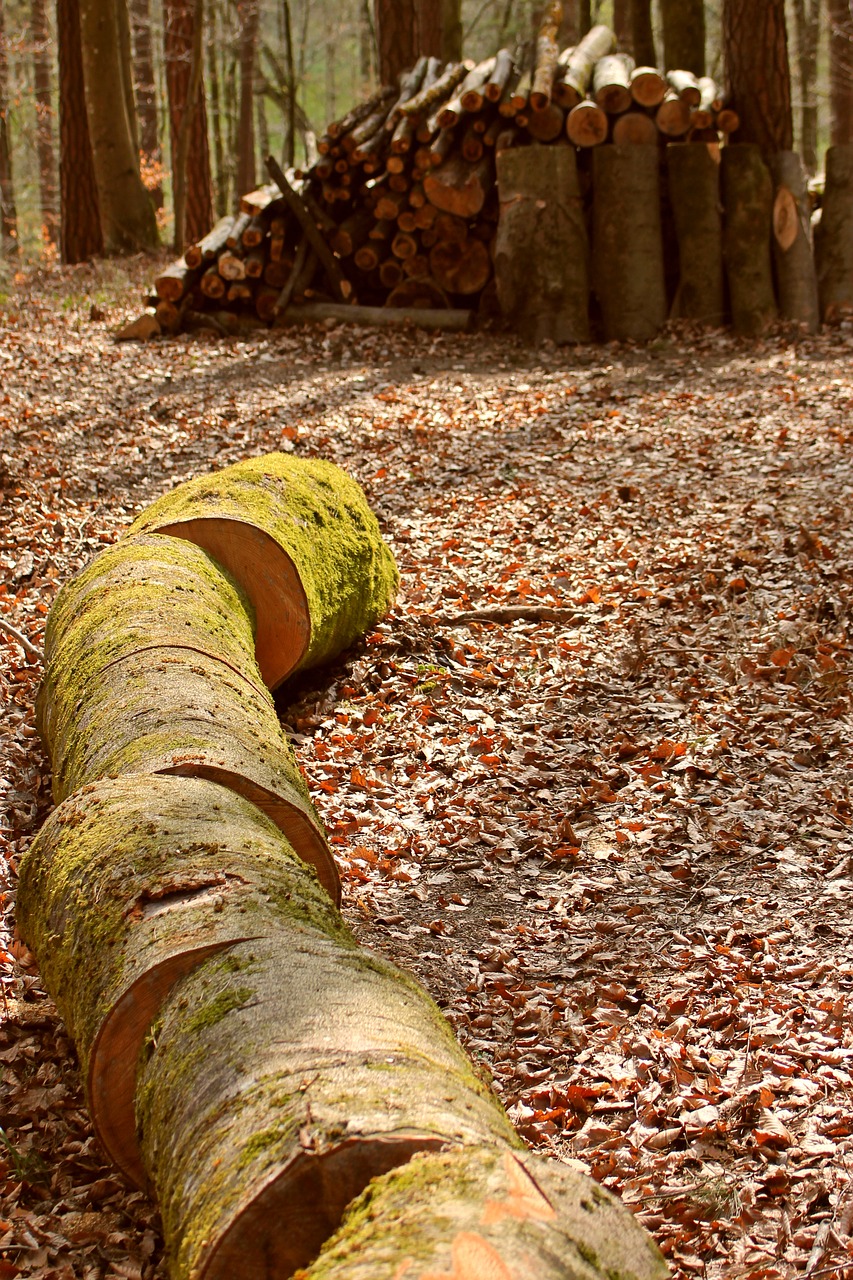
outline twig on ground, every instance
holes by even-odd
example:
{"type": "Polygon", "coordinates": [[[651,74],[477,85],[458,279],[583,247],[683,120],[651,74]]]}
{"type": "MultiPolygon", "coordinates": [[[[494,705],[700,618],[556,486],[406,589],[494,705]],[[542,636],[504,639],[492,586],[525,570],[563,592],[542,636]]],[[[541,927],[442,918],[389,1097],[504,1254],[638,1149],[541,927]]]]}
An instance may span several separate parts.
{"type": "Polygon", "coordinates": [[[27,637],[12,625],[0,617],[0,628],[15,640],[24,649],[25,653],[36,660],[42,660],[42,654],[38,647],[32,644],[27,637]]]}

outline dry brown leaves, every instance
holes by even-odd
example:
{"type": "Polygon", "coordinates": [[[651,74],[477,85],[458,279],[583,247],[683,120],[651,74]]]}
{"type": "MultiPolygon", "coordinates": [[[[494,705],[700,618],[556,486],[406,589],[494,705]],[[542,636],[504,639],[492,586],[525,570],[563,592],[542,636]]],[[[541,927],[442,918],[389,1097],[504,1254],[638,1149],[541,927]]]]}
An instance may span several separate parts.
{"type": "MultiPolygon", "coordinates": [[[[853,1270],[853,1039],[846,1001],[853,985],[850,672],[853,337],[841,330],[815,340],[743,344],[721,335],[670,335],[650,347],[524,352],[509,340],[329,331],[114,347],[108,329],[134,308],[126,280],[81,271],[22,280],[0,318],[0,420],[5,508],[0,615],[37,645],[54,590],[158,492],[193,473],[277,446],[332,457],[363,481],[399,558],[404,588],[396,611],[343,663],[305,681],[283,713],[347,877],[346,914],[363,939],[414,970],[440,1001],[469,1049],[487,1064],[520,1130],[534,1146],[580,1160],[630,1204],[660,1242],[677,1277],[840,1278],[853,1270]],[[514,611],[509,623],[454,620],[496,605],[514,611]],[[106,320],[87,322],[94,301],[106,320]]],[[[9,1011],[3,1029],[0,1277],[165,1275],[151,1204],[105,1167],[87,1127],[69,1045],[19,946],[7,931],[2,976],[9,1011]]],[[[6,918],[10,925],[15,863],[49,807],[47,770],[31,722],[38,667],[9,636],[0,636],[5,658],[6,918]]]]}

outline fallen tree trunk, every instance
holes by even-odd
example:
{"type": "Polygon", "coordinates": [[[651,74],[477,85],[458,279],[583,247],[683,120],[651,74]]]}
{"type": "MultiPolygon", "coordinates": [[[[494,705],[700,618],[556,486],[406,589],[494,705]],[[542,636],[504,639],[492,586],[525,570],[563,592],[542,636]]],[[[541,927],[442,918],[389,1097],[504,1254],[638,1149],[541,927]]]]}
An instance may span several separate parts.
{"type": "Polygon", "coordinates": [[[671,315],[713,325],[722,325],[724,318],[724,281],[719,163],[705,146],[677,144],[668,145],[666,153],[670,200],[678,245],[679,280],[671,315]]]}
{"type": "Polygon", "coordinates": [[[321,323],[331,320],[349,324],[390,328],[410,326],[427,330],[453,332],[464,332],[472,327],[474,320],[474,311],[466,309],[453,309],[349,306],[345,307],[327,303],[312,303],[298,306],[292,306],[276,318],[276,324],[292,324],[321,323]]]}
{"type": "Polygon", "coordinates": [[[535,343],[550,337],[555,343],[582,342],[589,340],[588,295],[588,245],[574,153],[567,147],[534,146],[503,151],[496,156],[501,205],[495,249],[495,277],[498,297],[505,320],[527,341],[535,343]]]}
{"type": "Polygon", "coordinates": [[[497,1280],[561,1280],[582,1275],[585,1280],[664,1280],[670,1274],[662,1255],[628,1209],[576,1167],[526,1152],[490,1147],[467,1147],[439,1153],[425,1152],[414,1156],[411,1162],[376,1179],[348,1209],[339,1231],[327,1242],[316,1261],[300,1274],[302,1280],[394,1280],[398,1277],[482,1277],[497,1280]]]}
{"type": "Polygon", "coordinates": [[[256,617],[256,657],[265,682],[272,689],[293,671],[320,664],[344,650],[386,612],[396,592],[398,576],[391,553],[382,540],[377,522],[358,484],[330,462],[275,453],[243,462],[177,487],[146,509],[131,527],[130,534],[153,531],[184,538],[199,545],[234,575],[253,605],[256,617]]]}
{"type": "Polygon", "coordinates": [[[272,823],[252,805],[212,782],[139,775],[100,781],[66,800],[48,818],[21,864],[17,906],[18,928],[37,958],[43,978],[76,1045],[89,1106],[98,1136],[111,1159],[139,1186],[145,1179],[135,1132],[134,1097],[138,1056],[150,1027],[174,983],[210,955],[258,933],[271,902],[283,910],[294,891],[318,919],[336,920],[329,899],[272,823]]]}
{"type": "Polygon", "coordinates": [[[297,891],[266,936],[234,946],[225,957],[213,956],[175,986],[149,1040],[137,1087],[137,1122],[145,1165],[160,1202],[173,1280],[231,1280],[235,1277],[288,1276],[311,1260],[340,1221],[347,1204],[376,1176],[408,1161],[415,1152],[452,1143],[516,1146],[519,1141],[493,1092],[480,1080],[434,1004],[419,986],[377,955],[360,951],[341,924],[329,925],[307,909],[300,922],[300,898],[297,891]]]}
{"type": "Polygon", "coordinates": [[[777,286],[780,317],[796,322],[810,333],[816,333],[821,323],[816,272],[811,233],[807,179],[800,155],[792,151],[782,151],[770,157],[769,163],[775,190],[773,210],[773,256],[777,286]]]}
{"type": "Polygon", "coordinates": [[[724,212],[723,247],[734,329],[736,333],[748,337],[760,336],[778,317],[773,286],[770,248],[773,198],[772,181],[757,144],[729,144],[723,149],[721,175],[724,212]]]}
{"type": "Polygon", "coordinates": [[[593,151],[593,258],[594,288],[600,304],[605,340],[647,340],[654,336],[666,320],[667,313],[661,224],[658,150],[656,146],[636,145],[621,147],[608,144],[593,151]]]}

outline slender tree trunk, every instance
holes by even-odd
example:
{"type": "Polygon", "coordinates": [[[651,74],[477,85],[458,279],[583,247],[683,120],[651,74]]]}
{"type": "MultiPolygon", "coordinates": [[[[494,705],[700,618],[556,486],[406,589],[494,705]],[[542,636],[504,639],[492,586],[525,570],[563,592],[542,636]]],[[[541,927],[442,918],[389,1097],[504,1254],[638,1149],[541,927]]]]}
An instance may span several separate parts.
{"type": "Polygon", "coordinates": [[[796,29],[800,108],[800,148],[804,165],[808,173],[813,174],[817,171],[817,101],[816,97],[817,61],[820,24],[820,0],[793,0],[796,29]]]}
{"type": "Polygon", "coordinates": [[[33,52],[34,94],[36,110],[36,147],[38,159],[40,198],[42,221],[42,235],[47,244],[57,244],[58,238],[56,164],[53,139],[53,106],[51,90],[51,64],[49,22],[45,0],[31,0],[31,36],[33,52]]]}
{"type": "Polygon", "coordinates": [[[238,194],[243,194],[256,186],[254,122],[254,93],[259,15],[259,0],[238,0],[237,10],[240,26],[239,56],[240,60],[240,95],[237,164],[237,180],[238,194]]]}
{"type": "Polygon", "coordinates": [[[131,122],[128,118],[122,50],[121,25],[117,10],[124,0],[80,0],[80,30],[86,106],[105,248],[109,254],[155,249],[158,241],[154,206],[140,178],[138,152],[135,146],[131,122]]]}
{"type": "Polygon", "coordinates": [[[593,24],[592,9],[591,0],[578,0],[579,26],[579,37],[585,35],[591,28],[593,24]]]}
{"type": "Polygon", "coordinates": [[[0,0],[0,249],[4,255],[16,253],[18,248],[17,233],[17,217],[14,190],[9,123],[8,69],[3,0],[0,0]]]}
{"type": "Polygon", "coordinates": [[[580,39],[579,30],[579,0],[565,0],[563,7],[563,19],[560,27],[559,42],[561,49],[576,45],[580,39]]]}
{"type": "Polygon", "coordinates": [[[664,61],[667,70],[688,70],[698,77],[705,75],[705,25],[704,0],[661,0],[661,11],[663,23],[664,61]]]}
{"type": "Polygon", "coordinates": [[[727,72],[728,90],[732,105],[740,117],[741,126],[733,140],[737,142],[756,143],[768,155],[781,150],[792,150],[793,130],[784,0],[723,0],[723,41],[727,72]]]}
{"type": "Polygon", "coordinates": [[[164,0],[164,44],[169,104],[173,183],[173,192],[176,202],[179,191],[185,192],[184,217],[180,219],[176,209],[175,244],[181,248],[202,238],[211,227],[213,220],[210,166],[204,94],[199,68],[197,93],[191,98],[191,76],[196,48],[201,50],[200,40],[203,33],[201,0],[164,0]],[[185,118],[188,118],[185,173],[180,168],[181,134],[185,118]]]}
{"type": "Polygon", "coordinates": [[[461,60],[463,47],[463,28],[461,12],[461,0],[443,0],[441,21],[442,25],[442,48],[440,56],[444,62],[461,60]]]}
{"type": "Polygon", "coordinates": [[[830,79],[830,136],[832,145],[841,145],[853,142],[853,0],[827,0],[829,21],[830,79]]]}
{"type": "Polygon", "coordinates": [[[334,54],[337,36],[336,21],[332,20],[328,23],[326,32],[325,83],[325,117],[328,122],[335,119],[337,111],[337,92],[335,59],[334,54]]]}
{"type": "Polygon", "coordinates": [[[629,53],[633,53],[633,35],[631,17],[631,7],[630,0],[614,0],[613,7],[613,27],[619,51],[629,53]]]}
{"type": "Polygon", "coordinates": [[[139,143],[143,164],[148,172],[149,189],[157,209],[163,207],[163,192],[162,181],[158,176],[162,169],[162,155],[159,140],[156,87],[151,26],[151,0],[131,0],[130,14],[134,61],[134,78],[136,105],[139,127],[139,143]]]}
{"type": "Polygon", "coordinates": [[[214,3],[210,9],[209,28],[207,44],[208,77],[210,88],[211,110],[211,127],[214,149],[215,179],[215,204],[218,217],[224,216],[228,210],[228,181],[225,163],[222,129],[222,114],[220,80],[218,55],[219,43],[218,35],[221,22],[218,4],[214,3]]]}
{"type": "Polygon", "coordinates": [[[138,156],[140,147],[139,128],[135,95],[130,14],[129,7],[130,0],[116,0],[115,11],[118,29],[119,47],[125,108],[131,132],[134,148],[138,156]]]}
{"type": "MultiPolygon", "coordinates": [[[[212,213],[207,217],[201,234],[190,216],[190,148],[195,130],[196,108],[202,93],[204,20],[203,0],[195,0],[193,19],[192,39],[185,107],[177,132],[173,157],[174,192],[175,248],[178,253],[184,244],[198,239],[210,225],[212,213]]],[[[207,204],[209,210],[210,196],[209,157],[206,187],[207,204]]]]}
{"type": "Polygon", "coordinates": [[[57,0],[57,19],[59,82],[60,158],[60,245],[62,262],[69,264],[85,261],[104,252],[104,241],[100,219],[99,202],[85,102],[79,6],[79,0],[57,0]]]}
{"type": "MultiPolygon", "coordinates": [[[[360,72],[363,83],[368,84],[372,80],[376,64],[376,45],[374,24],[370,0],[361,0],[359,11],[359,42],[360,72]]],[[[288,0],[283,0],[283,8],[286,12],[287,25],[290,29],[290,14],[288,0]]]]}
{"type": "Polygon", "coordinates": [[[269,131],[266,113],[266,101],[265,96],[261,90],[259,69],[256,67],[256,80],[255,103],[257,140],[258,148],[256,159],[261,173],[264,172],[264,159],[271,151],[269,131]]]}
{"type": "Polygon", "coordinates": [[[630,0],[633,55],[638,66],[656,66],[657,62],[651,14],[651,0],[630,0]]]}
{"type": "MultiPolygon", "coordinates": [[[[286,129],[284,156],[286,166],[292,166],[295,162],[296,132],[296,103],[297,83],[292,32],[291,10],[288,0],[283,0],[283,27],[287,98],[286,129]]],[[[375,59],[375,44],[370,26],[371,35],[371,72],[375,59]]],[[[370,20],[369,0],[364,0],[366,17],[370,20]]]]}

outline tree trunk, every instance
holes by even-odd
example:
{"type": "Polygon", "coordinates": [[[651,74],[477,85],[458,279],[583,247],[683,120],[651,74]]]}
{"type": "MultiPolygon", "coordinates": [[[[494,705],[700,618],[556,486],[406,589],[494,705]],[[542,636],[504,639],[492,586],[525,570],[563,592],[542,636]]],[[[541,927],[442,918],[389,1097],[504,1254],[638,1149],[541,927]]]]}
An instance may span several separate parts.
{"type": "Polygon", "coordinates": [[[109,253],[149,251],[157,247],[158,240],[154,205],[141,180],[132,124],[128,117],[121,25],[117,8],[124,0],[80,0],[80,25],[86,108],[105,249],[109,253]]]}
{"type": "Polygon", "coordinates": [[[631,18],[631,0],[613,0],[613,27],[617,45],[620,52],[633,55],[633,34],[631,18]]]}
{"type": "Polygon", "coordinates": [[[291,672],[326,662],[347,647],[386,611],[396,591],[397,573],[391,554],[381,539],[378,526],[359,485],[329,462],[271,453],[181,485],[147,508],[132,526],[130,533],[155,530],[194,541],[234,575],[251,601],[257,620],[256,656],[266,684],[273,689],[291,672]],[[306,511],[312,511],[310,531],[306,531],[306,511]]]}
{"type": "Polygon", "coordinates": [[[259,17],[259,0],[238,0],[237,8],[240,31],[239,44],[240,84],[237,167],[237,186],[240,193],[254,189],[256,185],[254,117],[254,95],[259,17]]]}
{"type": "Polygon", "coordinates": [[[781,318],[798,323],[807,333],[816,333],[820,320],[818,294],[811,230],[808,188],[802,160],[797,152],[780,152],[769,160],[775,191],[773,218],[773,255],[781,318]]]}
{"type": "Polygon", "coordinates": [[[164,1006],[141,1063],[137,1091],[137,1119],[145,1168],[163,1206],[167,1247],[176,1275],[221,1280],[253,1276],[288,1276],[311,1261],[340,1222],[346,1206],[374,1177],[407,1162],[415,1152],[456,1144],[514,1147],[519,1142],[497,1099],[471,1066],[433,1002],[419,986],[376,953],[362,952],[330,908],[323,918],[314,902],[303,902],[295,885],[289,901],[254,941],[236,944],[224,958],[213,956],[176,985],[164,1006]]]}
{"type": "Polygon", "coordinates": [[[33,54],[34,94],[36,113],[36,149],[38,158],[40,199],[43,239],[52,246],[58,243],[59,231],[56,164],[53,137],[53,103],[51,87],[51,61],[49,24],[45,0],[31,0],[31,33],[33,54]]]}
{"type": "Polygon", "coordinates": [[[79,0],[61,0],[57,5],[58,61],[59,69],[60,179],[60,244],[62,261],[67,264],[83,262],[104,252],[104,244],[90,135],[85,102],[79,0]]]}
{"type": "Polygon", "coordinates": [[[501,152],[497,158],[500,212],[495,249],[495,276],[501,311],[514,332],[535,345],[548,337],[558,344],[589,341],[589,293],[588,270],[589,249],[574,152],[568,147],[529,146],[501,152]]]}
{"type": "Polygon", "coordinates": [[[793,129],[784,0],[723,0],[723,37],[730,105],[738,114],[741,123],[733,141],[759,145],[766,157],[776,151],[793,149],[793,129]]]}
{"type": "Polygon", "coordinates": [[[190,103],[191,79],[196,60],[194,55],[201,32],[196,32],[196,11],[202,0],[164,0],[164,51],[169,107],[173,184],[173,191],[184,197],[184,218],[176,217],[175,234],[176,250],[198,240],[209,230],[213,220],[210,167],[204,91],[197,72],[198,90],[194,102],[190,103]],[[181,151],[186,152],[186,165],[179,164],[181,151]]]}
{"type": "Polygon", "coordinates": [[[818,48],[820,29],[820,14],[821,0],[793,0],[797,41],[797,57],[800,105],[800,148],[807,173],[814,174],[817,169],[817,105],[816,92],[818,48]]]}
{"type": "Polygon", "coordinates": [[[111,1159],[139,1186],[145,1179],[135,1134],[134,1095],[137,1060],[151,1025],[174,983],[208,956],[256,933],[266,901],[286,902],[294,890],[322,916],[331,914],[331,904],[310,870],[297,858],[279,830],[252,804],[210,781],[140,774],[99,781],[61,803],[45,823],[22,864],[18,903],[18,927],[39,960],[40,970],[76,1045],[89,1106],[98,1136],[111,1159]]]}
{"type": "Polygon", "coordinates": [[[442,46],[440,57],[443,62],[458,62],[462,59],[463,39],[463,28],[461,12],[462,7],[461,0],[442,0],[441,31],[442,46]]]}
{"type": "Polygon", "coordinates": [[[664,65],[667,70],[688,70],[698,77],[705,75],[705,0],[661,0],[664,50],[664,65]]]}
{"type": "Polygon", "coordinates": [[[670,201],[678,245],[679,279],[672,316],[720,326],[724,320],[724,282],[720,201],[719,162],[704,145],[670,144],[667,148],[667,165],[670,201]]]}
{"type": "Polygon", "coordinates": [[[661,224],[658,150],[656,146],[621,146],[605,145],[593,151],[593,247],[594,287],[601,309],[604,336],[606,340],[645,340],[654,336],[666,320],[667,313],[661,224]]]}
{"type": "Polygon", "coordinates": [[[4,255],[18,252],[17,216],[14,189],[9,120],[9,89],[3,0],[0,0],[0,248],[4,255]]]}
{"type": "Polygon", "coordinates": [[[773,203],[772,181],[757,144],[731,144],[722,150],[722,189],[724,213],[724,255],[734,329],[740,336],[759,337],[777,317],[772,277],[770,245],[773,203]]]}
{"type": "Polygon", "coordinates": [[[829,24],[830,94],[830,141],[833,146],[853,143],[853,2],[849,0],[827,0],[829,24]]]}
{"type": "Polygon", "coordinates": [[[631,13],[632,51],[637,66],[656,67],[657,61],[651,14],[651,0],[630,0],[631,13]]]}
{"type": "Polygon", "coordinates": [[[444,0],[375,0],[375,17],[380,79],[383,84],[394,84],[403,71],[411,67],[421,55],[443,57],[443,38],[442,25],[444,0]]]}
{"type": "Polygon", "coordinates": [[[826,183],[820,218],[815,234],[815,245],[821,316],[825,322],[834,323],[850,315],[853,310],[853,143],[829,147],[826,158],[826,183]]]}
{"type": "Polygon", "coordinates": [[[207,45],[207,61],[211,106],[211,129],[214,147],[214,162],[215,168],[214,191],[216,213],[223,218],[230,208],[228,176],[223,138],[223,117],[220,82],[219,59],[221,17],[219,11],[219,5],[215,0],[211,6],[207,45]]]}
{"type": "Polygon", "coordinates": [[[526,1151],[467,1147],[451,1151],[417,1154],[410,1163],[375,1180],[349,1208],[340,1229],[302,1275],[303,1280],[394,1280],[405,1275],[439,1277],[541,1280],[562,1280],[582,1274],[590,1280],[665,1280],[670,1272],[655,1246],[616,1197],[591,1184],[589,1177],[576,1169],[526,1151]]]}
{"type": "Polygon", "coordinates": [[[130,13],[134,57],[136,108],[139,124],[139,144],[143,159],[143,168],[149,173],[148,186],[156,208],[160,209],[163,205],[162,168],[162,156],[159,139],[156,81],[154,63],[152,32],[151,0],[131,0],[130,13]]]}

